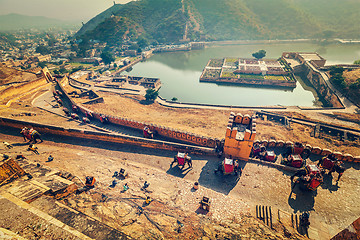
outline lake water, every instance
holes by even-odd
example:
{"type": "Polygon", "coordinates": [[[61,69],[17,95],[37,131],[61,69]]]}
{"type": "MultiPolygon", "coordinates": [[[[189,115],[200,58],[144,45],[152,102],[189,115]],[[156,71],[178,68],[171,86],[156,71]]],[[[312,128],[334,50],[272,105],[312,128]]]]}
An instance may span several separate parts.
{"type": "Polygon", "coordinates": [[[233,85],[219,85],[212,83],[200,83],[199,78],[209,59],[214,58],[232,57],[249,58],[253,52],[263,49],[267,52],[266,58],[279,58],[283,52],[291,51],[296,52],[317,52],[328,61],[326,64],[332,64],[341,63],[348,64],[360,58],[360,45],[348,45],[334,44],[323,46],[311,43],[288,43],[284,44],[261,44],[245,45],[213,46],[202,50],[198,50],[187,52],[177,52],[156,54],[146,61],[136,64],[131,72],[126,74],[135,76],[154,77],[160,78],[162,85],[160,92],[161,96],[169,100],[175,96],[180,102],[202,103],[241,106],[272,106],[276,105],[291,106],[314,106],[315,98],[311,90],[302,81],[298,81],[295,89],[291,90],[254,87],[248,87],[233,85]]]}

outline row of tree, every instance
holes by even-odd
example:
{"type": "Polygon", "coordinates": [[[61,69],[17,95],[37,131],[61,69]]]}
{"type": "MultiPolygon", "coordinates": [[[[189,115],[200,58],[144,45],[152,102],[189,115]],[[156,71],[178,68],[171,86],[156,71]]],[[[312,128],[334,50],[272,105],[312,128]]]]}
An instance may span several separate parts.
{"type": "Polygon", "coordinates": [[[345,89],[348,88],[351,90],[359,90],[360,88],[360,78],[359,78],[353,82],[349,83],[349,84],[345,81],[345,77],[343,76],[344,68],[342,67],[336,66],[332,66],[330,69],[330,76],[331,74],[330,81],[332,82],[338,87],[341,89],[345,89]]]}

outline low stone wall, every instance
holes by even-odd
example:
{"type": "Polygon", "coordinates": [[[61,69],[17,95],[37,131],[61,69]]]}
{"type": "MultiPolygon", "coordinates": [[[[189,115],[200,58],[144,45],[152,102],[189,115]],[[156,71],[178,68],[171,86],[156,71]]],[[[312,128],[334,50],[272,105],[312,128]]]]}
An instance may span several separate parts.
{"type": "Polygon", "coordinates": [[[220,83],[234,84],[249,85],[265,86],[278,87],[290,88],[294,88],[296,87],[296,83],[295,81],[291,81],[271,80],[267,80],[249,79],[242,79],[224,78],[212,79],[204,78],[200,78],[200,82],[220,83]]]}
{"type": "Polygon", "coordinates": [[[210,148],[201,147],[178,143],[175,143],[151,139],[147,139],[143,138],[106,133],[75,129],[70,129],[48,125],[36,123],[22,121],[5,118],[0,117],[0,125],[17,129],[21,129],[25,126],[31,128],[29,127],[33,127],[41,133],[47,133],[55,135],[62,136],[73,137],[83,139],[89,139],[91,140],[108,142],[134,145],[147,148],[160,149],[172,151],[185,151],[194,154],[215,155],[215,151],[210,148]]]}
{"type": "Polygon", "coordinates": [[[115,117],[114,116],[101,114],[90,110],[84,107],[79,105],[78,107],[81,112],[85,114],[87,112],[91,112],[95,119],[100,120],[100,115],[106,116],[110,123],[118,125],[136,129],[143,130],[146,125],[153,131],[157,134],[163,137],[171,139],[175,139],[180,141],[189,143],[205,147],[214,148],[218,139],[215,139],[197,135],[190,133],[157,125],[140,122],[125,118],[115,117]]]}
{"type": "Polygon", "coordinates": [[[310,66],[308,62],[305,62],[302,66],[302,73],[310,82],[311,83],[318,94],[323,100],[327,104],[331,107],[338,108],[344,108],[344,107],[336,94],[331,90],[322,76],[319,72],[315,70],[310,66]]]}
{"type": "Polygon", "coordinates": [[[64,96],[72,105],[76,105],[82,113],[90,112],[96,120],[100,120],[100,115],[107,117],[110,123],[118,125],[132,128],[136,129],[143,130],[146,125],[153,131],[157,134],[166,138],[179,140],[180,141],[197,145],[211,148],[215,148],[218,139],[211,138],[197,135],[179,130],[169,128],[152,124],[137,121],[125,118],[116,117],[109,115],[99,113],[92,111],[88,109],[83,106],[76,104],[63,88],[62,84],[58,82],[57,86],[62,92],[64,96]]]}
{"type": "MultiPolygon", "coordinates": [[[[314,147],[309,144],[302,144],[311,151],[311,154],[326,156],[332,153],[335,155],[338,160],[348,162],[353,162],[360,163],[360,156],[354,156],[350,154],[346,153],[336,152],[338,151],[333,151],[329,149],[325,149],[315,146],[314,147]]],[[[262,144],[267,147],[272,148],[276,147],[281,148],[285,148],[293,144],[293,142],[291,141],[275,140],[271,139],[273,140],[257,140],[253,143],[258,143],[262,144]]]]}
{"type": "Polygon", "coordinates": [[[164,103],[159,102],[159,104],[167,107],[178,108],[187,108],[187,107],[184,107],[184,105],[188,105],[191,107],[188,107],[189,108],[193,108],[190,106],[198,107],[200,106],[211,107],[226,108],[231,109],[233,110],[237,108],[242,109],[278,109],[286,109],[286,107],[280,106],[245,106],[223,105],[217,104],[219,105],[213,104],[209,104],[193,103],[181,102],[177,102],[169,101],[165,99],[160,96],[158,96],[158,98],[167,103],[168,104],[162,104],[164,103]],[[166,105],[171,103],[171,107],[170,105],[166,105]],[[179,106],[174,106],[177,105],[179,106]]]}
{"type": "Polygon", "coordinates": [[[356,220],[346,228],[333,237],[332,236],[331,240],[335,240],[354,239],[360,239],[360,218],[359,218],[356,220]]]}

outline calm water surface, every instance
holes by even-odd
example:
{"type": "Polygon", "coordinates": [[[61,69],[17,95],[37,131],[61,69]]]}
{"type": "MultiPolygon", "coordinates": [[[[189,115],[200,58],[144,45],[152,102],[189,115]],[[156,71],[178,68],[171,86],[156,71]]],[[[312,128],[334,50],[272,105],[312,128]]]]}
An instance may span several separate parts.
{"type": "Polygon", "coordinates": [[[274,105],[293,106],[313,106],[315,101],[315,97],[308,87],[301,82],[297,82],[297,87],[292,90],[277,89],[253,87],[247,87],[232,85],[219,85],[211,83],[200,83],[199,78],[205,66],[210,58],[237,57],[249,58],[253,52],[263,49],[267,52],[267,58],[277,58],[281,56],[282,52],[288,51],[317,52],[327,60],[327,64],[346,63],[351,63],[355,60],[360,59],[360,45],[345,45],[335,44],[323,46],[309,43],[295,43],[291,44],[264,44],[244,45],[222,46],[215,46],[200,50],[188,52],[180,52],[156,54],[146,61],[135,65],[129,75],[151,77],[156,77],[161,79],[162,85],[160,92],[161,96],[169,100],[174,97],[178,98],[178,101],[184,102],[231,105],[238,106],[270,106],[274,105]]]}

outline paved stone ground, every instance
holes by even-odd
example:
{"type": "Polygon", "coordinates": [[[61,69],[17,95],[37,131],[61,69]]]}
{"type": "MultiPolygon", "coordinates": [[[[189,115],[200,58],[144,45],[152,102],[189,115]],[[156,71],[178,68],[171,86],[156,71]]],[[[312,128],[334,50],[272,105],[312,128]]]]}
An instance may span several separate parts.
{"type": "MultiPolygon", "coordinates": [[[[150,181],[149,195],[154,199],[161,199],[161,202],[188,212],[196,211],[198,202],[203,195],[212,198],[211,216],[212,220],[223,221],[232,217],[237,217],[238,212],[255,214],[255,205],[263,205],[272,206],[274,213],[277,208],[289,213],[305,211],[311,211],[311,232],[314,236],[332,236],[350,224],[360,215],[359,177],[358,173],[360,166],[355,164],[346,164],[347,169],[339,183],[329,177],[325,176],[325,183],[317,190],[317,195],[299,191],[291,194],[290,182],[289,178],[291,173],[266,166],[242,162],[243,173],[239,179],[232,176],[221,177],[212,173],[220,161],[216,158],[203,156],[193,156],[193,169],[186,169],[182,172],[177,166],[169,167],[175,153],[114,144],[95,143],[90,141],[84,141],[80,144],[71,139],[56,139],[55,142],[47,141],[38,145],[40,156],[25,151],[26,146],[17,146],[17,142],[22,142],[22,138],[4,134],[1,130],[0,138],[16,145],[12,150],[1,149],[0,153],[6,153],[12,155],[23,153],[31,160],[50,167],[65,170],[83,179],[87,175],[93,175],[98,181],[97,190],[115,199],[124,196],[120,192],[124,183],[128,182],[130,189],[125,196],[140,196],[144,198],[146,194],[140,189],[145,180],[150,181]],[[108,188],[113,179],[112,173],[124,167],[129,173],[129,178],[121,182],[114,188],[108,188]],[[200,182],[200,189],[195,192],[190,191],[194,181],[200,182]],[[54,157],[54,161],[46,163],[47,157],[51,153],[54,157]]],[[[325,237],[319,237],[319,239],[328,239],[325,237]]]]}

